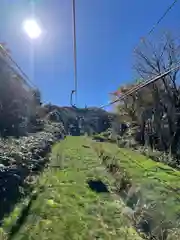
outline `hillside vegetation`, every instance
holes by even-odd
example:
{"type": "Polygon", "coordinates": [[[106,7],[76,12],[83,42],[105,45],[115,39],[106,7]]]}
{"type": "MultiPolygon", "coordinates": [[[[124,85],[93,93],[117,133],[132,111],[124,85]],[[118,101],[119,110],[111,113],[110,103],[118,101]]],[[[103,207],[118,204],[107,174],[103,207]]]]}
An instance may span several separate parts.
{"type": "Polygon", "coordinates": [[[179,239],[180,236],[178,232],[179,224],[179,203],[180,197],[178,184],[180,177],[180,173],[164,164],[156,162],[150,159],[149,158],[129,149],[119,148],[114,144],[110,143],[97,143],[92,145],[97,154],[101,159],[103,163],[107,168],[109,172],[113,175],[117,189],[117,191],[128,206],[134,210],[135,224],[137,227],[144,231],[148,231],[150,235],[154,235],[155,239],[179,239]],[[169,234],[172,230],[174,234],[172,238],[171,238],[169,234]]]}
{"type": "MultiPolygon", "coordinates": [[[[115,113],[111,113],[96,107],[82,108],[42,104],[40,91],[29,86],[22,76],[13,67],[7,56],[0,51],[0,202],[0,239],[5,240],[18,239],[123,239],[176,240],[180,239],[179,225],[180,197],[180,190],[178,186],[180,175],[179,171],[180,165],[179,141],[180,137],[180,89],[177,83],[179,70],[173,71],[155,82],[127,96],[117,103],[115,113]]],[[[179,41],[167,33],[159,43],[144,42],[135,52],[136,57],[135,66],[140,82],[157,75],[174,66],[178,63],[180,55],[179,41]]],[[[127,93],[138,81],[121,87],[113,94],[113,99],[127,93]]]]}
{"type": "Polygon", "coordinates": [[[20,203],[16,207],[10,216],[4,219],[1,231],[2,239],[93,239],[101,238],[104,239],[159,239],[178,240],[180,236],[179,229],[179,195],[177,186],[180,176],[179,172],[161,163],[156,163],[146,157],[126,149],[119,149],[116,145],[109,143],[97,143],[86,137],[68,137],[62,142],[56,144],[53,148],[48,168],[41,174],[31,195],[20,203]]]}
{"type": "Polygon", "coordinates": [[[110,114],[103,110],[96,108],[79,109],[71,107],[60,107],[50,104],[44,106],[41,102],[41,95],[39,91],[29,86],[23,78],[13,67],[7,56],[0,51],[0,82],[1,86],[0,95],[0,177],[0,224],[2,224],[4,218],[13,210],[17,203],[31,194],[39,174],[47,167],[49,160],[49,154],[54,143],[64,139],[68,134],[73,135],[81,135],[86,134],[90,135],[104,131],[110,126],[113,119],[113,114],[110,114]]]}
{"type": "MultiPolygon", "coordinates": [[[[132,239],[137,240],[141,239],[127,220],[122,214],[123,204],[119,198],[112,192],[113,182],[113,178],[108,174],[95,153],[91,147],[91,140],[83,137],[68,137],[63,142],[59,143],[54,146],[49,167],[40,177],[36,185],[35,192],[36,196],[26,214],[24,221],[21,226],[14,228],[12,226],[16,219],[18,211],[18,206],[10,217],[4,221],[3,227],[4,231],[10,232],[10,236],[17,240],[26,239],[73,239],[71,240],[80,239],[132,239]],[[97,181],[97,186],[91,186],[90,181],[97,181]],[[17,232],[11,231],[15,228],[17,232]]],[[[6,239],[6,235],[4,232],[4,239],[6,239]]]]}
{"type": "MultiPolygon", "coordinates": [[[[162,77],[157,81],[152,83],[129,95],[116,105],[116,111],[121,117],[121,121],[132,123],[131,126],[137,126],[136,131],[133,137],[139,143],[149,147],[152,149],[157,149],[164,152],[172,154],[176,158],[176,162],[174,162],[174,166],[179,165],[179,151],[180,129],[180,91],[178,82],[179,72],[179,68],[162,77]]],[[[157,42],[144,41],[135,51],[135,68],[137,80],[132,83],[120,87],[117,91],[113,93],[113,97],[117,98],[126,93],[133,87],[147,79],[151,79],[161,74],[170,69],[174,68],[179,63],[180,57],[180,44],[178,39],[169,34],[165,34],[157,42]]]]}

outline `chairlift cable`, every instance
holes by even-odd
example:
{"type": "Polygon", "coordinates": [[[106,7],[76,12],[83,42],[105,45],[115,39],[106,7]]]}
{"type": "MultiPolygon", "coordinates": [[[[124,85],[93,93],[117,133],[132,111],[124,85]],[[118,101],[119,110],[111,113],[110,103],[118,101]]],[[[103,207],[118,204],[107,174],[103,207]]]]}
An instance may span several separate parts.
{"type": "Polygon", "coordinates": [[[163,14],[154,25],[148,33],[148,35],[152,34],[152,33],[155,29],[165,17],[174,6],[177,2],[179,0],[174,0],[173,2],[166,10],[163,14]]]}
{"type": "Polygon", "coordinates": [[[14,65],[19,71],[24,78],[24,79],[28,86],[32,86],[36,88],[38,87],[28,78],[28,77],[23,71],[20,67],[13,59],[4,47],[0,44],[0,52],[1,52],[9,59],[12,64],[14,64],[14,65]]]}
{"type": "Polygon", "coordinates": [[[119,101],[124,99],[128,96],[149,85],[150,84],[155,82],[163,77],[167,76],[167,75],[173,71],[175,71],[179,69],[180,69],[180,62],[176,63],[178,64],[177,66],[173,67],[161,74],[160,74],[157,76],[151,79],[149,79],[137,85],[131,89],[127,91],[127,92],[117,99],[107,104],[100,107],[101,109],[114,104],[115,103],[119,102],[119,101]]]}
{"type": "Polygon", "coordinates": [[[73,50],[74,66],[74,88],[71,93],[71,105],[73,105],[72,102],[72,96],[75,92],[75,101],[77,105],[77,54],[76,39],[76,17],[75,0],[72,0],[72,11],[73,27],[73,50]]]}
{"type": "MultiPolygon", "coordinates": [[[[147,36],[151,35],[154,31],[155,29],[166,16],[169,12],[175,5],[178,1],[179,0],[174,0],[172,3],[166,10],[163,14],[153,26],[148,33],[147,36]]],[[[140,89],[141,88],[143,88],[139,86],[143,85],[141,86],[145,87],[143,86],[146,86],[152,82],[154,82],[158,80],[162,77],[166,76],[168,74],[172,71],[177,69],[180,68],[180,66],[178,66],[178,67],[174,69],[173,67],[171,70],[170,70],[164,73],[157,76],[151,80],[147,80],[144,82],[134,87],[138,89],[136,91],[140,89]]],[[[100,107],[101,108],[103,108],[111,105],[121,100],[123,96],[127,96],[134,92],[134,88],[133,88],[128,91],[128,92],[118,99],[100,107]],[[129,93],[130,91],[130,94],[129,93]]],[[[142,38],[145,39],[145,38],[146,37],[142,38]]]]}

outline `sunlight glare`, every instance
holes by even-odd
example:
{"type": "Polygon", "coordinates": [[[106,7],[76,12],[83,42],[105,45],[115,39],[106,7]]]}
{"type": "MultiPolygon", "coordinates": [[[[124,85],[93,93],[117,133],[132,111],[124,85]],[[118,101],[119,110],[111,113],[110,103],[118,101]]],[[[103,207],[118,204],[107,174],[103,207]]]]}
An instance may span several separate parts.
{"type": "Polygon", "coordinates": [[[24,21],[23,25],[24,29],[27,34],[31,39],[35,39],[39,37],[40,36],[42,32],[40,27],[36,21],[32,19],[33,20],[28,20],[24,21]]]}

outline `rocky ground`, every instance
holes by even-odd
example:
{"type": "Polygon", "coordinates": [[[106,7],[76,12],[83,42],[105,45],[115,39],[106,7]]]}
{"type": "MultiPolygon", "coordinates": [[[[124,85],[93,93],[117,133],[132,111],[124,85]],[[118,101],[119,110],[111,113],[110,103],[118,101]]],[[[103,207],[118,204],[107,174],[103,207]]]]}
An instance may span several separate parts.
{"type": "Polygon", "coordinates": [[[112,121],[115,117],[111,116],[111,118],[108,113],[100,109],[92,108],[85,109],[69,108],[59,108],[56,106],[52,106],[47,109],[44,117],[39,119],[43,122],[39,127],[35,124],[33,129],[35,129],[34,133],[29,133],[25,136],[17,138],[11,137],[5,138],[0,138],[0,196],[0,222],[13,208],[14,204],[18,202],[20,198],[26,196],[31,190],[34,182],[35,182],[37,173],[41,172],[48,162],[48,153],[51,152],[51,146],[56,142],[64,138],[67,134],[76,135],[82,135],[86,133],[91,134],[95,132],[98,133],[105,130],[110,126],[112,121]]]}
{"type": "Polygon", "coordinates": [[[48,160],[47,154],[51,151],[52,144],[61,139],[65,138],[65,132],[63,128],[62,124],[49,122],[47,121],[44,127],[43,131],[32,134],[28,136],[17,139],[11,138],[0,140],[0,196],[1,194],[0,203],[0,221],[4,216],[4,215],[10,211],[15,203],[24,195],[26,194],[37,173],[43,169],[46,164],[48,160]]]}

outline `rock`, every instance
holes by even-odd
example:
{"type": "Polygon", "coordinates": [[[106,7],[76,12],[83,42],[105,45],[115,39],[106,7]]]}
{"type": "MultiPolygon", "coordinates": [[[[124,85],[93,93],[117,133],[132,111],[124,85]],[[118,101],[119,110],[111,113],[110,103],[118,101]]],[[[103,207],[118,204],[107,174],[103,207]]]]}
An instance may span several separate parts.
{"type": "Polygon", "coordinates": [[[140,187],[133,185],[132,185],[129,190],[127,196],[126,202],[127,206],[133,209],[135,209],[136,205],[140,202],[142,197],[141,198],[141,194],[140,187]]]}
{"type": "MultiPolygon", "coordinates": [[[[20,196],[20,192],[19,188],[25,184],[25,180],[30,173],[40,171],[46,164],[47,160],[46,155],[51,149],[51,145],[56,141],[60,139],[62,135],[62,125],[58,123],[55,124],[50,122],[46,122],[44,131],[31,134],[25,137],[21,137],[18,139],[2,140],[0,139],[0,194],[1,194],[0,203],[2,211],[0,211],[0,221],[4,214],[11,210],[11,205],[13,201],[15,203],[20,196]]],[[[28,181],[32,183],[34,181],[28,181]]]]}
{"type": "Polygon", "coordinates": [[[6,168],[4,164],[0,164],[0,171],[4,170],[6,168]]]}

